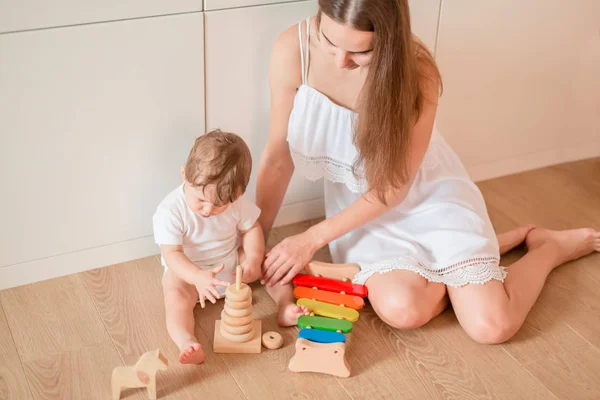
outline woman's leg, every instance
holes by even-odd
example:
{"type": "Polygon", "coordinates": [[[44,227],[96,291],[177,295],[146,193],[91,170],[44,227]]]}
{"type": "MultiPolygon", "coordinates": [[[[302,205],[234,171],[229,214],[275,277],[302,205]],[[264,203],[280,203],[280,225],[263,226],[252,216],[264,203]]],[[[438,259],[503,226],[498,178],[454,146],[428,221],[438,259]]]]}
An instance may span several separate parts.
{"type": "Polygon", "coordinates": [[[531,224],[529,225],[525,225],[507,232],[502,233],[497,235],[497,239],[499,244],[499,251],[501,255],[503,255],[524,242],[529,232],[535,228],[535,225],[531,224]]]}
{"type": "Polygon", "coordinates": [[[383,274],[374,274],[365,283],[369,292],[369,301],[377,314],[386,324],[399,329],[409,329],[416,328],[425,324],[438,315],[445,309],[448,303],[445,285],[440,283],[432,283],[416,273],[408,270],[394,270],[383,274]]]}
{"type": "Polygon", "coordinates": [[[504,283],[494,280],[482,285],[472,284],[456,288],[448,287],[448,293],[459,322],[469,336],[481,343],[493,344],[504,342],[509,339],[518,331],[538,297],[548,275],[553,269],[562,264],[600,250],[600,233],[592,229],[580,229],[564,231],[554,231],[543,229],[534,229],[527,235],[526,242],[529,251],[526,255],[512,265],[504,283]]]}
{"type": "Polygon", "coordinates": [[[195,322],[193,311],[198,299],[198,293],[195,287],[182,280],[174,274],[171,270],[167,270],[162,281],[165,307],[167,331],[180,350],[179,362],[183,363],[198,364],[203,362],[205,357],[200,344],[194,334],[194,328],[195,322]]]}

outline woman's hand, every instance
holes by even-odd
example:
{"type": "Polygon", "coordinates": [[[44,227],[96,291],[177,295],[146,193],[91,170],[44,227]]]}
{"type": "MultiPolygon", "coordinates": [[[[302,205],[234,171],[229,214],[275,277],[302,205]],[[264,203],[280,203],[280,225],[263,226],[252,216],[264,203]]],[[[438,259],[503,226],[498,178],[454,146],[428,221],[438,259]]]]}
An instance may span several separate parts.
{"type": "Polygon", "coordinates": [[[263,276],[261,283],[272,286],[278,283],[283,284],[289,283],[296,274],[301,270],[311,261],[316,251],[321,247],[318,243],[314,235],[307,230],[306,232],[286,238],[267,253],[263,266],[263,276]]]}

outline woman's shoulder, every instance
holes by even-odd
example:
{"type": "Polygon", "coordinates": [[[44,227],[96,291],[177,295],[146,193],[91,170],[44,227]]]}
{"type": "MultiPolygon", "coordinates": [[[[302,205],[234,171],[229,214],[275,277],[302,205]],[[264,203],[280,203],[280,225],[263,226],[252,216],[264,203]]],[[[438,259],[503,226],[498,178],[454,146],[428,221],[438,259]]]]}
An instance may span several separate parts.
{"type": "Polygon", "coordinates": [[[300,86],[302,73],[301,68],[300,46],[299,37],[298,24],[294,24],[279,34],[272,48],[270,64],[270,72],[271,78],[283,83],[293,84],[297,87],[300,86]]]}

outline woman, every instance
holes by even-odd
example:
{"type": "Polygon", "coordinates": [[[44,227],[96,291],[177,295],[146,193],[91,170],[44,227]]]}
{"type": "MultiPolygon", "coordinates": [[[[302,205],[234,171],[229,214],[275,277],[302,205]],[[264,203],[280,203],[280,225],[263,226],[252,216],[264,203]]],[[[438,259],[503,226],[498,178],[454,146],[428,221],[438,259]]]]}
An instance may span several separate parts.
{"type": "Polygon", "coordinates": [[[537,298],[549,273],[557,266],[600,249],[600,234],[590,228],[558,232],[526,226],[496,237],[481,193],[468,176],[460,160],[435,129],[434,125],[441,78],[431,54],[411,33],[408,0],[319,0],[318,15],[282,33],[273,49],[270,75],[271,97],[271,124],[268,142],[259,167],[257,187],[257,204],[262,210],[260,222],[267,236],[280,206],[294,169],[309,179],[324,178],[327,219],[302,233],[285,239],[266,255],[263,279],[270,285],[289,282],[323,245],[329,244],[334,263],[358,263],[362,269],[354,281],[367,285],[372,306],[383,321],[396,328],[414,328],[425,324],[445,309],[449,297],[460,324],[473,339],[482,343],[499,343],[507,340],[517,332],[537,298]],[[499,265],[500,255],[525,241],[529,252],[511,267],[509,274],[499,265]]]}

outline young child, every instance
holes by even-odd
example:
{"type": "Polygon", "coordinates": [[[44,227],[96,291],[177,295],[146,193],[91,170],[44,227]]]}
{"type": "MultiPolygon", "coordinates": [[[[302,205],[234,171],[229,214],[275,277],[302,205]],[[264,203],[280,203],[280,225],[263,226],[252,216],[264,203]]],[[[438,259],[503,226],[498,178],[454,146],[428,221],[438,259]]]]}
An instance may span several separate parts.
{"type": "MultiPolygon", "coordinates": [[[[183,363],[203,363],[204,354],[198,341],[194,335],[194,322],[193,310],[198,301],[204,309],[206,299],[213,303],[224,295],[225,289],[234,280],[235,268],[241,262],[244,282],[249,283],[259,279],[264,258],[264,236],[258,221],[260,210],[245,194],[252,168],[251,154],[245,142],[237,135],[216,130],[197,138],[186,163],[181,169],[183,182],[160,203],[153,217],[154,237],[161,250],[161,262],[165,269],[162,281],[165,305],[167,329],[172,339],[181,351],[179,361],[183,363]]],[[[267,290],[279,305],[279,323],[285,325],[294,325],[299,315],[306,313],[306,308],[294,305],[290,285],[274,287],[267,290]]]]}

